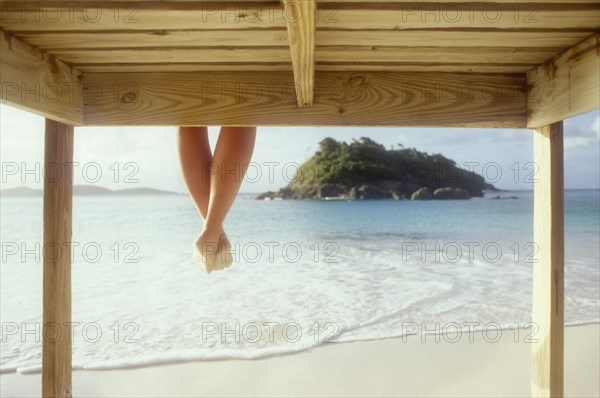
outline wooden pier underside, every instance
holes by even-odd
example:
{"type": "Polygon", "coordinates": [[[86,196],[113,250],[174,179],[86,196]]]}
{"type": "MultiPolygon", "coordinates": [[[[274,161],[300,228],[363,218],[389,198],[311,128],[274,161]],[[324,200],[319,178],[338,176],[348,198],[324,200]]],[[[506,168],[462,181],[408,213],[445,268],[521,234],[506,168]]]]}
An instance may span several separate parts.
{"type": "MultiPolygon", "coordinates": [[[[600,3],[596,0],[558,1],[432,1],[356,0],[206,1],[202,0],[59,2],[1,0],[0,5],[0,70],[2,103],[46,116],[46,163],[69,162],[73,155],[73,126],[130,125],[271,125],[534,128],[535,161],[540,169],[535,191],[534,227],[538,261],[534,266],[534,319],[541,340],[532,349],[532,396],[558,397],[563,395],[563,303],[564,299],[563,154],[563,119],[600,108],[600,3]]],[[[70,262],[44,260],[44,328],[70,322],[70,262]]],[[[46,181],[44,199],[44,244],[68,245],[71,233],[71,184],[46,181]]],[[[67,341],[43,340],[43,397],[71,396],[71,346],[67,341]]]]}

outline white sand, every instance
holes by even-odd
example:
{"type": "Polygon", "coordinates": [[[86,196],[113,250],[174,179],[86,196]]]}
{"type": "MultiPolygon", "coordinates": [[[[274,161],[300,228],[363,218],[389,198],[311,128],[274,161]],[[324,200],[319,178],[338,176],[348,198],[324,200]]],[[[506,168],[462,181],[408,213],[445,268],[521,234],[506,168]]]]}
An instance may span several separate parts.
{"type": "MultiPolygon", "coordinates": [[[[74,372],[73,389],[75,396],[120,396],[168,397],[173,396],[347,396],[479,396],[525,397],[530,395],[530,343],[515,343],[513,331],[504,331],[501,341],[494,343],[486,342],[479,333],[472,344],[465,333],[459,343],[436,342],[431,334],[423,344],[420,336],[409,336],[405,342],[401,339],[392,339],[364,342],[328,344],[303,353],[258,360],[241,360],[211,361],[123,370],[74,372]]],[[[572,397],[600,397],[600,333],[599,325],[567,327],[565,346],[565,395],[572,397]]],[[[40,396],[41,375],[3,374],[0,378],[0,393],[2,397],[40,396]]]]}

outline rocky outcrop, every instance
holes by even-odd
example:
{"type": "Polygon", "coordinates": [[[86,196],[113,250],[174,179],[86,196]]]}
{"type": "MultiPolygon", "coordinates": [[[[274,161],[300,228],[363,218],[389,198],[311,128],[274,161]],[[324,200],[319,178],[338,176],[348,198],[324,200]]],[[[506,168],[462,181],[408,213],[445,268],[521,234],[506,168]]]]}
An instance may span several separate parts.
{"type": "Polygon", "coordinates": [[[411,198],[411,200],[430,200],[432,197],[431,191],[426,187],[423,187],[412,193],[411,198]]]}
{"type": "Polygon", "coordinates": [[[459,200],[470,199],[471,196],[469,194],[466,190],[458,188],[444,187],[435,190],[433,194],[433,199],[444,200],[459,200]]]}
{"type": "Polygon", "coordinates": [[[356,194],[356,199],[392,199],[392,193],[383,189],[370,185],[363,185],[355,190],[356,194]]]}
{"type": "MultiPolygon", "coordinates": [[[[348,188],[342,185],[329,183],[331,184],[324,184],[318,187],[304,187],[304,189],[293,189],[288,187],[276,192],[269,191],[258,196],[257,199],[320,199],[324,200],[337,199],[362,200],[380,200],[384,199],[393,200],[404,200],[408,198],[411,200],[462,200],[472,198],[465,189],[448,187],[438,188],[432,193],[428,187],[422,187],[409,194],[405,190],[398,187],[391,187],[385,184],[364,184],[348,188]]],[[[490,199],[512,199],[517,197],[503,197],[497,196],[490,199]]]]}
{"type": "Polygon", "coordinates": [[[326,183],[318,187],[318,198],[323,199],[330,198],[347,197],[347,188],[340,184],[330,183],[326,183]]]}
{"type": "Polygon", "coordinates": [[[518,199],[518,197],[513,195],[507,196],[496,195],[489,198],[492,200],[511,200],[518,199]]]}

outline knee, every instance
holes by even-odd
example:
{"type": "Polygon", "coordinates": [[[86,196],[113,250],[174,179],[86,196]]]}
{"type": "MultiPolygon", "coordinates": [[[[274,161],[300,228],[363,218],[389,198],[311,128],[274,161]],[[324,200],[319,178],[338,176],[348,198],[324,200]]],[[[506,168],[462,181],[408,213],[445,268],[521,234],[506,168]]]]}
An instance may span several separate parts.
{"type": "Polygon", "coordinates": [[[205,126],[179,126],[178,129],[178,133],[180,136],[193,135],[207,133],[207,127],[205,126]]]}

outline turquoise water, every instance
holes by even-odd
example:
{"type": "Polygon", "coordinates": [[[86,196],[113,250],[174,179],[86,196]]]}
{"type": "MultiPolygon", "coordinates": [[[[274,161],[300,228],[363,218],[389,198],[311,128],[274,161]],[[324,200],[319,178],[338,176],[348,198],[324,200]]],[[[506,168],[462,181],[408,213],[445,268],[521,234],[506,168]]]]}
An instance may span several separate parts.
{"type": "MultiPolygon", "coordinates": [[[[240,203],[231,216],[235,222],[242,222],[241,217],[251,214],[257,217],[266,217],[269,222],[262,226],[268,234],[278,230],[282,223],[290,223],[295,227],[285,232],[298,238],[315,235],[326,237],[375,237],[379,235],[414,236],[440,238],[446,237],[470,239],[476,237],[483,237],[493,239],[531,239],[533,232],[533,193],[528,191],[502,193],[502,196],[517,195],[519,200],[502,200],[474,199],[467,201],[285,201],[240,203]]],[[[598,238],[599,233],[598,212],[599,191],[567,191],[565,195],[566,217],[566,233],[572,236],[598,238]]]]}
{"type": "MultiPolygon", "coordinates": [[[[251,358],[305,350],[332,339],[343,342],[404,335],[408,324],[444,325],[477,323],[476,328],[491,324],[507,327],[530,323],[531,292],[533,203],[531,192],[506,192],[501,195],[517,195],[517,200],[474,199],[467,201],[274,201],[238,200],[226,222],[226,230],[234,246],[236,262],[231,269],[206,276],[191,262],[191,244],[202,224],[187,196],[76,197],[74,205],[73,297],[74,363],[75,368],[108,368],[215,358],[251,358]]],[[[40,198],[2,198],[1,210],[2,256],[0,288],[2,328],[1,371],[38,371],[41,361],[41,340],[36,328],[41,320],[41,258],[40,254],[42,207],[40,198]]],[[[566,323],[599,322],[600,298],[600,191],[569,191],[565,192],[566,323]]]]}

